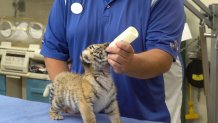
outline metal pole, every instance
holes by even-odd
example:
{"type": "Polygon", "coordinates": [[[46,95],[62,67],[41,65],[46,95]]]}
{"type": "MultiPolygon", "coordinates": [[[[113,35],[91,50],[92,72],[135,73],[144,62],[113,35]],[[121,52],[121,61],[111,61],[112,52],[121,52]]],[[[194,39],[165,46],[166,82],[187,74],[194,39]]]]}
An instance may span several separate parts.
{"type": "Polygon", "coordinates": [[[210,9],[203,3],[199,0],[193,0],[193,2],[201,8],[208,16],[212,16],[210,9]]]}
{"type": "MultiPolygon", "coordinates": [[[[212,24],[208,17],[206,17],[201,13],[200,13],[198,9],[197,9],[191,4],[186,0],[184,2],[185,7],[188,9],[196,16],[201,20],[204,20],[205,24],[210,28],[212,27],[212,24]]],[[[202,7],[204,8],[203,5],[202,7]]],[[[200,5],[199,3],[198,5],[200,5]]]]}
{"type": "Polygon", "coordinates": [[[205,94],[207,97],[208,91],[208,85],[210,81],[209,76],[209,63],[208,56],[207,47],[207,43],[205,35],[204,35],[206,30],[205,27],[205,25],[203,21],[200,23],[199,29],[200,43],[201,49],[202,63],[203,67],[204,83],[205,94]]]}
{"type": "MultiPolygon", "coordinates": [[[[218,50],[216,44],[217,46],[217,36],[216,38],[212,38],[211,43],[211,53],[210,70],[210,80],[208,96],[208,107],[208,119],[209,123],[218,123],[218,90],[217,91],[218,87],[218,50]]],[[[209,6],[213,14],[213,23],[212,34],[218,34],[218,4],[213,4],[209,6]]]]}
{"type": "Polygon", "coordinates": [[[214,4],[210,5],[209,9],[199,0],[192,0],[202,9],[203,9],[206,14],[207,15],[205,15],[201,13],[192,5],[186,0],[185,1],[185,6],[200,19],[203,23],[201,23],[199,28],[200,36],[201,49],[203,66],[204,82],[205,88],[205,92],[207,104],[207,111],[208,123],[218,123],[218,41],[217,37],[218,33],[218,4],[214,4]],[[206,37],[210,37],[212,39],[211,42],[211,55],[210,66],[208,61],[207,52],[206,37]],[[205,34],[205,24],[210,28],[212,29],[211,34],[205,34]]]}
{"type": "Polygon", "coordinates": [[[204,21],[202,21],[199,26],[199,33],[200,39],[199,37],[200,42],[201,52],[203,72],[204,80],[204,87],[206,99],[207,103],[206,101],[207,112],[209,112],[208,97],[208,87],[210,83],[209,72],[209,62],[208,58],[207,45],[206,36],[204,35],[206,31],[205,26],[205,25],[204,21]]]}

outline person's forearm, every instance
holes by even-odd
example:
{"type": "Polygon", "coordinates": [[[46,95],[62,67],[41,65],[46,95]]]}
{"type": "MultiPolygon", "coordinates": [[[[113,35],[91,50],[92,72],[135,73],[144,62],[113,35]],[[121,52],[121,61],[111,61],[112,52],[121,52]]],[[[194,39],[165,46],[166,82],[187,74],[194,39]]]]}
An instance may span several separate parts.
{"type": "Polygon", "coordinates": [[[154,49],[149,51],[137,54],[134,54],[134,56],[132,60],[131,61],[130,66],[128,69],[126,74],[133,77],[144,79],[151,78],[159,75],[166,72],[170,69],[172,62],[172,56],[165,52],[161,50],[157,49],[154,49]]]}
{"type": "Polygon", "coordinates": [[[46,57],[44,59],[47,71],[48,71],[49,76],[52,81],[53,81],[56,76],[57,75],[62,72],[65,71],[69,71],[69,69],[66,62],[50,58],[46,57]]]}

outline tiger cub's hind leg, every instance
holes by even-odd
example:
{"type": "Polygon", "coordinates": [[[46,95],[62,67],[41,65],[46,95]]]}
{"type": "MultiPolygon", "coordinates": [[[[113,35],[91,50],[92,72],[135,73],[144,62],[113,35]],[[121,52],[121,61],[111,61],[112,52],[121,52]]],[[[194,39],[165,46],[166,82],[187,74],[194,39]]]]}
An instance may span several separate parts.
{"type": "Polygon", "coordinates": [[[58,101],[58,100],[54,98],[52,101],[52,106],[51,104],[50,113],[49,111],[51,119],[54,120],[62,120],[63,118],[62,113],[61,113],[63,109],[63,107],[61,103],[59,102],[58,101]]]}
{"type": "Polygon", "coordinates": [[[118,104],[117,100],[112,100],[105,109],[105,111],[104,109],[105,113],[107,113],[110,117],[111,123],[121,123],[120,119],[120,115],[119,111],[118,104]]]}

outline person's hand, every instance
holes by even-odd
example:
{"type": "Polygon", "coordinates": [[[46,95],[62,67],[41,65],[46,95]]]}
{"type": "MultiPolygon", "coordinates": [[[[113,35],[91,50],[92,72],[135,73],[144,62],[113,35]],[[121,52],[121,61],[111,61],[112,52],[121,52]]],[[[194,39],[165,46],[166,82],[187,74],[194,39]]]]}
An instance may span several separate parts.
{"type": "Polygon", "coordinates": [[[120,41],[122,42],[118,42],[117,41],[116,46],[113,46],[107,47],[106,51],[109,53],[108,57],[108,61],[111,66],[112,66],[113,70],[117,73],[127,73],[131,65],[131,62],[133,58],[134,54],[134,50],[130,44],[125,42],[126,41],[120,41]]]}

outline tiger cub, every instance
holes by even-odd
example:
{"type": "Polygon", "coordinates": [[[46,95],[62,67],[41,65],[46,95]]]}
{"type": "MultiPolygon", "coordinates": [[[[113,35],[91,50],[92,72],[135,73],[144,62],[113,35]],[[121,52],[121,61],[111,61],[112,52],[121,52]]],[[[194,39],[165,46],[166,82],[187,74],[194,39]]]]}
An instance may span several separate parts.
{"type": "Polygon", "coordinates": [[[60,112],[66,109],[70,109],[72,113],[80,113],[84,122],[85,123],[96,123],[95,114],[93,114],[98,112],[103,111],[109,115],[112,123],[120,123],[120,116],[117,99],[116,98],[116,89],[113,81],[109,72],[109,64],[107,60],[107,53],[105,49],[110,43],[106,43],[104,44],[95,44],[91,45],[84,50],[81,55],[80,58],[83,64],[85,72],[81,75],[68,72],[63,72],[56,76],[53,83],[47,86],[44,92],[44,96],[48,96],[48,92],[50,87],[52,98],[50,112],[50,117],[54,120],[58,120],[63,119],[63,117],[60,112]]]}

